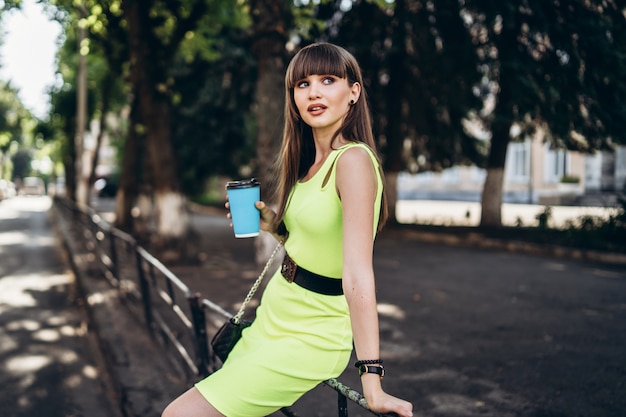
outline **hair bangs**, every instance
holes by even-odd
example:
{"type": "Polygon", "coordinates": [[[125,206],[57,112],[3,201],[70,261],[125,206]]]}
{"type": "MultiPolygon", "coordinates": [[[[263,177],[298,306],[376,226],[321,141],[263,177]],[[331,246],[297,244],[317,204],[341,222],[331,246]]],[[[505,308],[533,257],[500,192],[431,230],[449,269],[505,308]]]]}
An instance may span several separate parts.
{"type": "Polygon", "coordinates": [[[347,74],[346,61],[338,49],[329,45],[321,44],[314,44],[302,49],[290,63],[290,67],[287,73],[287,87],[291,89],[299,81],[311,75],[332,75],[341,78],[347,78],[347,74]]]}

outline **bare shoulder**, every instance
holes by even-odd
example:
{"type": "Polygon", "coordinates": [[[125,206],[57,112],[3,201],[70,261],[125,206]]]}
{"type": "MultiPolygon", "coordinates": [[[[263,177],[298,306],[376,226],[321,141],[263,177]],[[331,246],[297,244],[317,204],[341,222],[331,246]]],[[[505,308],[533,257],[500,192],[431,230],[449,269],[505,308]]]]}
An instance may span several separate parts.
{"type": "Polygon", "coordinates": [[[351,146],[342,153],[338,160],[338,169],[342,171],[346,171],[350,172],[355,171],[362,173],[365,171],[373,171],[373,165],[371,157],[367,150],[361,146],[351,146]]]}
{"type": "Polygon", "coordinates": [[[355,191],[363,187],[369,188],[376,185],[376,172],[370,155],[364,147],[360,146],[352,146],[344,151],[337,162],[337,187],[339,191],[345,192],[350,190],[355,191]]]}

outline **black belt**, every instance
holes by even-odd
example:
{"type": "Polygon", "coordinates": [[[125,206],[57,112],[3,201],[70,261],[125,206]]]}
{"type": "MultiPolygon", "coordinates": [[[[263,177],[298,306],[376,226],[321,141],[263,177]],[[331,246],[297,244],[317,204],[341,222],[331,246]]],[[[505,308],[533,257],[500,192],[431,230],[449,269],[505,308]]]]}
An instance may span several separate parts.
{"type": "Polygon", "coordinates": [[[290,258],[288,254],[285,254],[281,268],[281,273],[286,280],[291,283],[294,282],[304,288],[317,293],[325,295],[343,295],[342,281],[341,279],[331,278],[316,274],[299,266],[290,258]]]}

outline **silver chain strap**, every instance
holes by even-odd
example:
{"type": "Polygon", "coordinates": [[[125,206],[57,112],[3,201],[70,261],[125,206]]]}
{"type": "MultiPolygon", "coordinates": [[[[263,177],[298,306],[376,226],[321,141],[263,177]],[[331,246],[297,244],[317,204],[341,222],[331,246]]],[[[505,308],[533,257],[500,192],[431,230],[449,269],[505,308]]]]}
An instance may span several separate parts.
{"type": "Polygon", "coordinates": [[[247,306],[256,292],[269,268],[273,262],[276,255],[279,251],[283,244],[281,240],[272,253],[270,257],[262,271],[249,291],[238,312],[233,318],[233,321],[238,325],[244,313],[247,306]]]}

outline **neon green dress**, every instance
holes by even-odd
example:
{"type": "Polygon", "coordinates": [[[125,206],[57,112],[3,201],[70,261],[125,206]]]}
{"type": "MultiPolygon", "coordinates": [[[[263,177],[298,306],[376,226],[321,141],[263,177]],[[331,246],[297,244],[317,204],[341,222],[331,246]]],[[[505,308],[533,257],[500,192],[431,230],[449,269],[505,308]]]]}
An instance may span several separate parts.
{"type": "MultiPolygon", "coordinates": [[[[256,312],[255,322],[247,328],[221,369],[196,384],[196,388],[219,411],[227,417],[263,417],[292,404],[305,393],[327,379],[339,376],[347,366],[352,350],[352,334],[348,306],[344,296],[327,296],[310,291],[283,279],[279,268],[268,283],[256,312]]],[[[348,147],[357,146],[367,149],[378,173],[378,163],[365,144],[347,144],[331,152],[318,172],[306,182],[298,182],[292,192],[284,220],[290,235],[284,248],[299,266],[325,276],[340,279],[343,265],[342,246],[342,208],[335,186],[336,160],[348,147]]],[[[375,204],[374,232],[378,223],[382,191],[382,180],[378,174],[378,192],[375,204]]]]}

